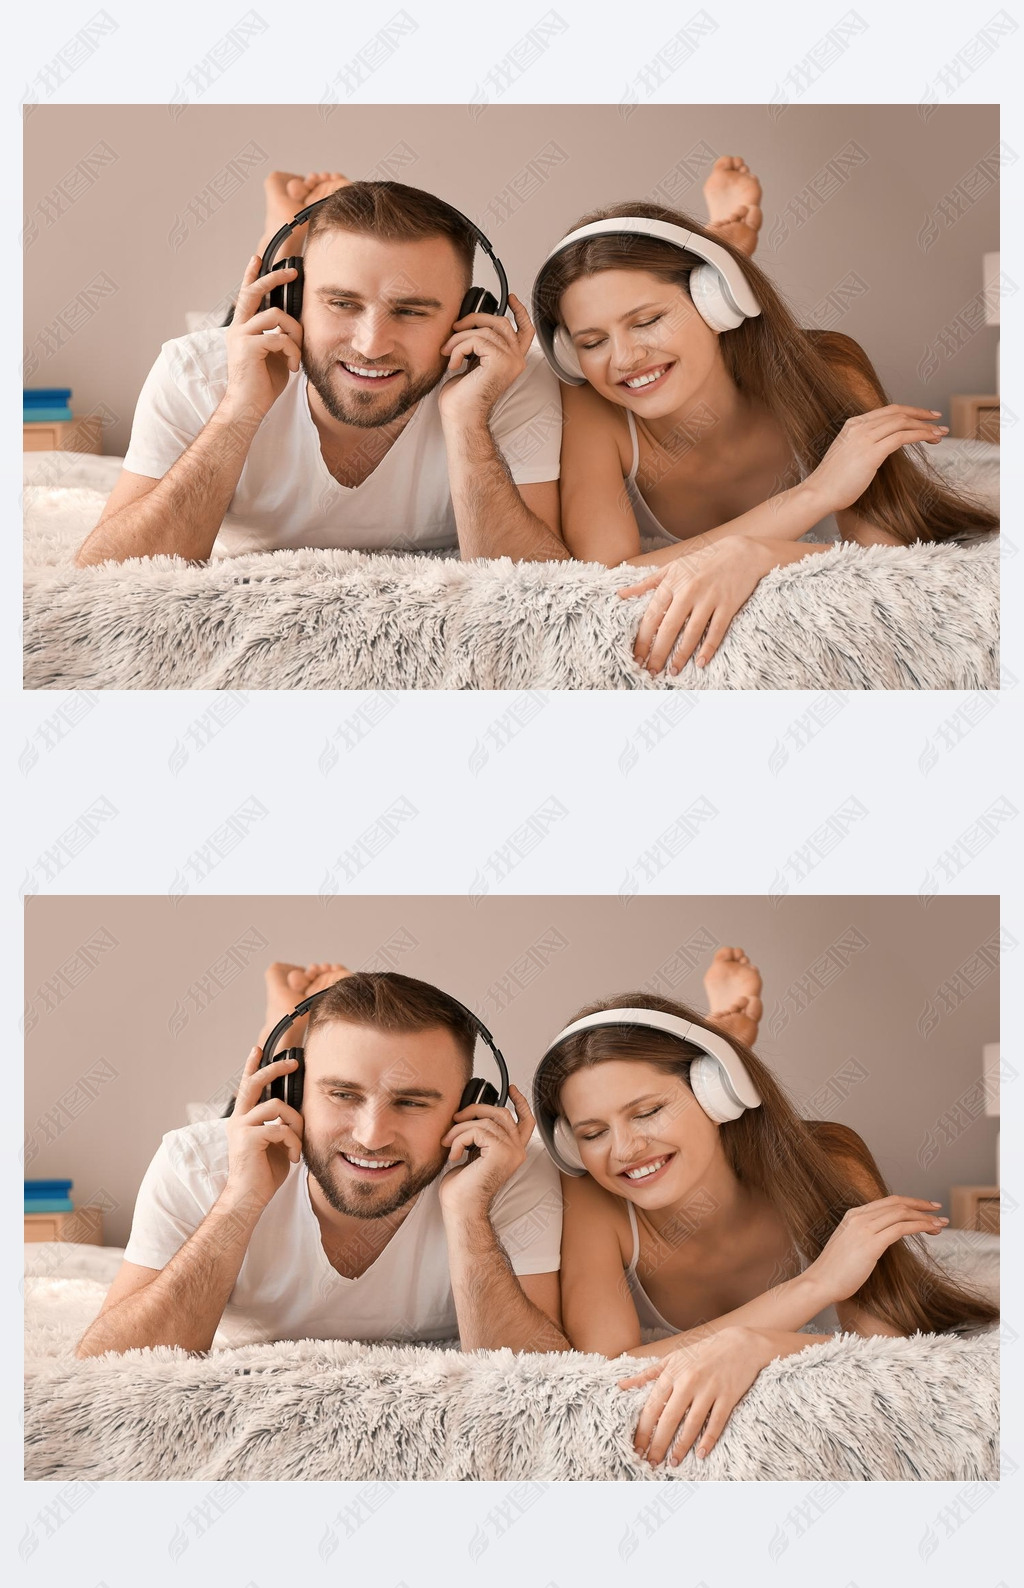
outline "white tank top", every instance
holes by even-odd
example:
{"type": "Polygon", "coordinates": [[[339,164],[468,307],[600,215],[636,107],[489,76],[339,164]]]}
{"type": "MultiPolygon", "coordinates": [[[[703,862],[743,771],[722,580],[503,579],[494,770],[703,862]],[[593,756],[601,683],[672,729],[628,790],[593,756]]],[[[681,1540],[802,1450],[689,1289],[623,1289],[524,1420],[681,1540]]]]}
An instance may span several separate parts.
{"type": "MultiPolygon", "coordinates": [[[[626,1278],[641,1329],[643,1343],[685,1332],[665,1319],[647,1295],[636,1273],[640,1250],[639,1229],[633,1204],[627,1201],[627,1208],[633,1240],[631,1261],[626,1271],[626,1278]]],[[[829,1306],[805,1326],[807,1332],[818,1334],[839,1332],[840,1326],[834,1307],[829,1306]]]]}
{"type": "MultiPolygon", "coordinates": [[[[627,495],[633,509],[642,542],[655,542],[661,545],[680,544],[680,538],[665,529],[657,519],[643,497],[636,482],[639,459],[639,443],[633,412],[625,409],[632,446],[632,457],[630,471],[624,482],[627,495]]],[[[835,517],[831,514],[807,532],[816,541],[837,542],[840,537],[835,517]]]]}

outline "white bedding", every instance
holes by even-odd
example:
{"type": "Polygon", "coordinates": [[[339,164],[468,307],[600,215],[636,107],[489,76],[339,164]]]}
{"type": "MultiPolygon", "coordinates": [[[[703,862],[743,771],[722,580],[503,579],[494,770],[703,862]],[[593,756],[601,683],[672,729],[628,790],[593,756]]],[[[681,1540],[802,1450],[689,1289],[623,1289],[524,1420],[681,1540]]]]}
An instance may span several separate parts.
{"type": "MultiPolygon", "coordinates": [[[[579,1353],[545,1356],[337,1342],[263,1343],[247,1320],[228,1311],[211,1355],[197,1358],[167,1347],[84,1361],[72,1360],[74,1343],[98,1309],[122,1254],[110,1248],[40,1245],[26,1248],[26,1475],[46,1479],[500,1479],[755,1480],[990,1479],[998,1476],[998,1334],[990,1330],[975,1334],[863,1340],[842,1336],[766,1367],[736,1410],[722,1439],[704,1463],[689,1455],[677,1468],[653,1470],[635,1456],[630,1438],[644,1394],[616,1389],[624,1366],[579,1353]]],[[[933,1243],[948,1268],[993,1295],[997,1289],[998,1238],[949,1231],[933,1243]]]]}
{"type": "MultiPolygon", "coordinates": [[[[25,686],[30,688],[587,689],[985,689],[998,687],[998,543],[992,536],[968,546],[839,547],[770,573],[737,616],[710,666],[652,678],[633,661],[632,644],[644,599],[623,602],[617,595],[624,573],[582,563],[527,564],[308,550],[219,558],[198,567],[165,557],[76,570],[72,554],[97,520],[120,460],[76,454],[26,454],[25,686]]],[[[982,443],[945,442],[938,449],[943,470],[989,501],[995,496],[999,449],[982,443]]]]}

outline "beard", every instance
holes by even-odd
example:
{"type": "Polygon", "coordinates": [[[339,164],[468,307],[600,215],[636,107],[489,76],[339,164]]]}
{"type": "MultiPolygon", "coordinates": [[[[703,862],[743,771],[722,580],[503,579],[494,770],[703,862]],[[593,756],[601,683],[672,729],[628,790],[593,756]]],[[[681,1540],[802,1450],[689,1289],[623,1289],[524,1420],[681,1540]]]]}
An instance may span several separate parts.
{"type": "Polygon", "coordinates": [[[438,385],[447,369],[447,360],[441,360],[434,371],[413,381],[408,375],[390,394],[376,393],[371,389],[340,392],[332,382],[337,361],[335,355],[317,359],[304,348],[302,354],[302,363],[310,385],[314,388],[329,415],[338,422],[361,428],[380,428],[402,416],[438,385]]]}
{"type": "MultiPolygon", "coordinates": [[[[442,1149],[435,1161],[416,1169],[407,1166],[398,1181],[385,1184],[359,1180],[355,1177],[341,1185],[336,1178],[335,1161],[339,1149],[333,1146],[322,1150],[307,1141],[303,1145],[303,1156],[307,1169],[315,1180],[329,1205],[338,1212],[358,1218],[373,1219],[384,1217],[402,1208],[438,1177],[447,1160],[447,1151],[442,1149]]],[[[386,1158],[386,1153],[367,1154],[360,1151],[359,1156],[386,1158]]]]}

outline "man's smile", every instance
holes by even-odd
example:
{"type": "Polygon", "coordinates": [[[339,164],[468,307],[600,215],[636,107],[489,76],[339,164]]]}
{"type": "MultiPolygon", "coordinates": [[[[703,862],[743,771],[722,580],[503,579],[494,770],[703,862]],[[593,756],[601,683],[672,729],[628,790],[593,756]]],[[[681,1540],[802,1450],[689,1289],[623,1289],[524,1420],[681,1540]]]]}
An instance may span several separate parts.
{"type": "Polygon", "coordinates": [[[366,387],[374,385],[382,386],[388,384],[391,380],[404,372],[398,367],[373,367],[338,359],[338,366],[350,380],[359,386],[366,387]]]}
{"type": "Polygon", "coordinates": [[[340,1151],[338,1155],[347,1168],[359,1178],[367,1179],[384,1177],[402,1164],[402,1160],[359,1156],[340,1151]]]}

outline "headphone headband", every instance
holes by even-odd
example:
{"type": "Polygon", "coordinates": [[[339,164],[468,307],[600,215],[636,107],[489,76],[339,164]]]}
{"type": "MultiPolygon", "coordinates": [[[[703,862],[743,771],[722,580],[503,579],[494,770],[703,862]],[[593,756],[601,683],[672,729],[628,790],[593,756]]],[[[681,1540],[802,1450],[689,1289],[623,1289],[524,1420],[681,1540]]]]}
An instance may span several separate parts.
{"type": "Polygon", "coordinates": [[[576,228],[560,240],[550,251],[537,274],[532,295],[533,318],[539,342],[554,372],[567,384],[586,384],[571,345],[568,363],[556,345],[557,324],[542,301],[542,290],[550,262],[578,241],[600,236],[649,237],[697,255],[705,263],[695,269],[690,279],[696,309],[716,330],[729,329],[761,313],[760,306],[739,264],[727,249],[710,239],[669,222],[637,216],[610,217],[576,228]]]}
{"type": "MultiPolygon", "coordinates": [[[[500,1074],[500,1088],[495,1106],[504,1107],[508,1100],[509,1086],[509,1074],[506,1062],[493,1036],[476,1014],[452,995],[444,994],[470,1021],[477,1034],[490,1049],[500,1074]]],[[[297,1019],[305,1015],[315,1003],[340,985],[339,981],[303,1000],[271,1030],[264,1044],[260,1068],[264,1068],[273,1061],[283,1035],[297,1019]]],[[[460,1106],[465,1107],[469,1103],[463,1102],[460,1106]]]]}
{"type": "Polygon", "coordinates": [[[737,1117],[748,1109],[760,1106],[761,1098],[740,1057],[724,1036],[704,1026],[661,1011],[640,1007],[629,1007],[603,1010],[581,1018],[563,1029],[546,1048],[535,1073],[533,1084],[533,1109],[541,1136],[550,1155],[562,1172],[575,1176],[585,1173],[580,1164],[572,1162],[559,1147],[556,1132],[565,1125],[560,1116],[550,1114],[540,1103],[540,1077],[552,1054],[569,1038],[587,1030],[610,1026],[643,1027],[664,1032],[699,1048],[702,1055],[691,1065],[691,1082],[700,1074],[700,1084],[694,1088],[699,1104],[714,1118],[709,1105],[719,1104],[719,1120],[737,1117]],[[697,1066],[706,1066],[712,1073],[706,1074],[697,1066]]]}
{"type": "MultiPolygon", "coordinates": [[[[503,266],[488,238],[474,222],[446,201],[440,200],[472,233],[477,244],[489,257],[499,282],[499,300],[496,314],[504,315],[508,306],[508,280],[503,266]]],[[[306,222],[320,207],[332,198],[333,194],[302,209],[272,237],[265,250],[261,264],[261,274],[266,275],[274,268],[274,262],[282,245],[295,229],[306,222]]]]}

